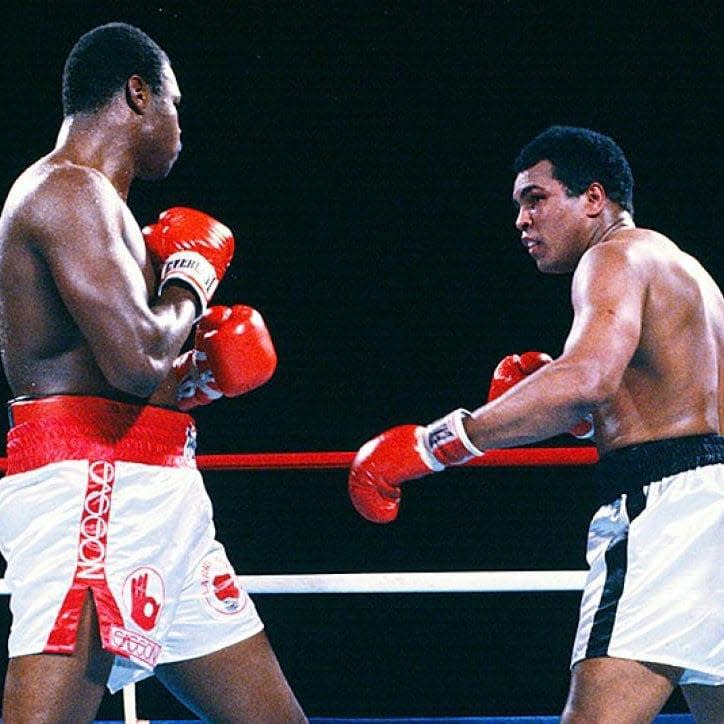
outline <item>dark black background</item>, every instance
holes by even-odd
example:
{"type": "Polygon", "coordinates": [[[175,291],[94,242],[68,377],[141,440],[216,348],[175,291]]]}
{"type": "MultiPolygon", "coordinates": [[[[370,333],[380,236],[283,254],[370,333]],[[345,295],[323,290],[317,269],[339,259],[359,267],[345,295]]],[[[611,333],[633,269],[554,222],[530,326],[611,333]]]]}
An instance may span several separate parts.
{"type": "MultiPolygon", "coordinates": [[[[60,122],[60,77],[65,57],[79,35],[102,21],[123,20],[141,26],[169,52],[182,92],[183,154],[166,182],[134,185],[129,204],[143,224],[172,204],[204,208],[234,228],[238,256],[216,295],[220,303],[246,302],[261,310],[276,341],[280,367],[270,383],[242,399],[221,401],[198,412],[201,452],[350,450],[391,424],[429,421],[458,406],[480,405],[493,367],[504,354],[534,348],[559,353],[571,320],[567,277],[540,276],[518,243],[510,199],[512,158],[531,136],[553,122],[589,126],[614,136],[627,153],[635,174],[637,223],[666,232],[702,260],[721,282],[720,209],[722,72],[716,3],[697,3],[675,11],[666,4],[479,2],[150,3],[140,12],[123,4],[9,3],[3,18],[0,191],[4,194],[19,171],[52,147],[60,122]]],[[[579,594],[258,596],[256,600],[283,666],[306,710],[313,715],[519,714],[559,712],[565,696],[579,594]]],[[[208,474],[221,539],[240,573],[430,570],[583,569],[585,530],[592,503],[586,469],[452,471],[409,487],[400,521],[380,528],[360,520],[346,500],[345,471],[208,474]]],[[[154,681],[140,686],[143,716],[184,715],[154,681]]],[[[120,696],[104,703],[103,714],[120,717],[120,696]]],[[[683,708],[677,694],[668,710],[683,708]]]]}

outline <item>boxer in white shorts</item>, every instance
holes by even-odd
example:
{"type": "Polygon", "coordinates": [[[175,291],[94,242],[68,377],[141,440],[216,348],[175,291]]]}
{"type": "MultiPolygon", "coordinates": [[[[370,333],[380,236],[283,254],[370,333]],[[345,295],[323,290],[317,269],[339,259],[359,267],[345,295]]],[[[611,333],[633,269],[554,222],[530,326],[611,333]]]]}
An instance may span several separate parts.
{"type": "Polygon", "coordinates": [[[195,428],[190,415],[148,406],[142,407],[91,397],[56,396],[34,401],[16,401],[10,405],[11,427],[8,440],[8,474],[0,486],[0,548],[8,563],[6,578],[10,589],[13,620],[8,649],[11,657],[40,653],[71,654],[85,594],[92,591],[104,649],[117,655],[108,683],[112,692],[152,674],[155,665],[200,657],[258,633],[264,627],[251,600],[239,585],[221,544],[214,539],[211,504],[195,464],[195,428]]]}
{"type": "Polygon", "coordinates": [[[81,35],[67,57],[62,78],[63,121],[53,149],[22,172],[8,193],[0,218],[0,354],[14,403],[8,443],[9,475],[0,482],[0,540],[7,559],[13,621],[2,711],[3,723],[93,721],[106,690],[153,673],[169,691],[199,717],[213,721],[302,722],[307,720],[283,673],[251,602],[239,587],[222,547],[215,541],[210,505],[194,463],[190,408],[251,390],[268,380],[277,364],[274,349],[260,314],[246,305],[209,305],[235,254],[232,230],[208,214],[188,207],[172,207],[142,229],[126,203],[134,179],[160,180],[169,174],[181,150],[178,106],[182,95],[166,52],[142,30],[124,23],[107,23],[81,35]]]}
{"type": "Polygon", "coordinates": [[[724,438],[715,434],[656,441],[618,449],[602,457],[594,472],[601,500],[610,500],[595,513],[589,529],[587,558],[590,568],[582,600],[580,619],[572,657],[572,667],[581,660],[605,656],[665,664],[683,669],[677,684],[724,685],[724,438]]]}
{"type": "MultiPolygon", "coordinates": [[[[678,684],[697,723],[724,724],[724,688],[722,684],[722,608],[721,437],[724,430],[724,294],[702,264],[663,233],[634,224],[633,174],[623,151],[612,138],[591,129],[552,125],[528,141],[514,161],[513,199],[521,247],[543,274],[572,274],[571,295],[574,318],[559,358],[538,352],[508,355],[496,368],[488,402],[469,412],[461,407],[426,425],[399,425],[382,432],[361,446],[351,467],[347,488],[356,510],[375,523],[390,523],[398,514],[404,483],[485,454],[485,450],[531,444],[569,431],[578,437],[594,435],[608,494],[592,524],[589,549],[592,571],[585,595],[568,696],[560,719],[566,724],[649,722],[661,711],[678,684]]],[[[529,295],[519,301],[522,314],[536,299],[529,295]]],[[[549,308],[552,318],[561,311],[549,308]]]]}

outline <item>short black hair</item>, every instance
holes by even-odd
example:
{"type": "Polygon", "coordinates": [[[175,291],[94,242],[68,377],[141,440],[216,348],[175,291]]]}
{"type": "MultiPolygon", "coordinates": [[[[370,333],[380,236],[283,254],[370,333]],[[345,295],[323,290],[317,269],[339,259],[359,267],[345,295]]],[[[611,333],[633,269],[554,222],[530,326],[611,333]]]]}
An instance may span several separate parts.
{"type": "Polygon", "coordinates": [[[80,37],[66,59],[62,83],[63,116],[79,113],[92,113],[103,107],[124,85],[130,76],[136,74],[144,79],[155,94],[161,90],[163,65],[168,62],[168,56],[146,33],[131,25],[115,22],[96,27],[80,37]]]}
{"type": "Polygon", "coordinates": [[[593,181],[602,183],[608,197],[633,215],[633,194],[634,180],[629,164],[622,150],[614,140],[604,134],[585,128],[555,125],[544,130],[523,147],[513,164],[513,170],[517,174],[543,160],[549,160],[553,167],[553,177],[565,185],[572,196],[577,196],[583,193],[593,181]]]}

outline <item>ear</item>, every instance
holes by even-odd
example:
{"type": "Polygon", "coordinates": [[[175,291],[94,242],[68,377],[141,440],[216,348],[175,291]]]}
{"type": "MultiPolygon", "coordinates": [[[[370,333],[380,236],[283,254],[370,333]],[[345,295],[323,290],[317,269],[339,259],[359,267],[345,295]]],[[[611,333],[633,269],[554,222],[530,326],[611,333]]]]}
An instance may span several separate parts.
{"type": "Polygon", "coordinates": [[[601,183],[593,181],[585,191],[586,208],[588,216],[596,216],[600,214],[604,208],[607,200],[607,194],[601,183]]]}
{"type": "Polygon", "coordinates": [[[135,113],[139,115],[143,115],[148,107],[151,99],[151,95],[150,88],[144,79],[137,75],[132,75],[127,80],[125,86],[125,93],[126,101],[130,109],[135,113]]]}

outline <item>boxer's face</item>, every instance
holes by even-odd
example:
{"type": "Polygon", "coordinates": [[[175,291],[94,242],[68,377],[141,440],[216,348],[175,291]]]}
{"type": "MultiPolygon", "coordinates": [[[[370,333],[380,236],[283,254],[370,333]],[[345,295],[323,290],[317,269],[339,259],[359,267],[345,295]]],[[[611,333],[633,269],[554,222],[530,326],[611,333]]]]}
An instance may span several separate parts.
{"type": "Polygon", "coordinates": [[[151,94],[151,102],[144,118],[144,127],[140,144],[138,177],[149,180],[161,179],[168,175],[181,150],[180,131],[178,111],[181,96],[175,75],[169,64],[165,64],[161,89],[157,94],[151,94]]]}
{"type": "Polygon", "coordinates": [[[541,272],[550,273],[566,273],[574,269],[587,245],[586,232],[585,194],[577,197],[568,195],[566,187],[552,175],[553,167],[549,161],[543,160],[518,174],[514,182],[513,199],[518,208],[518,214],[515,224],[521,235],[521,241],[541,272]]]}

